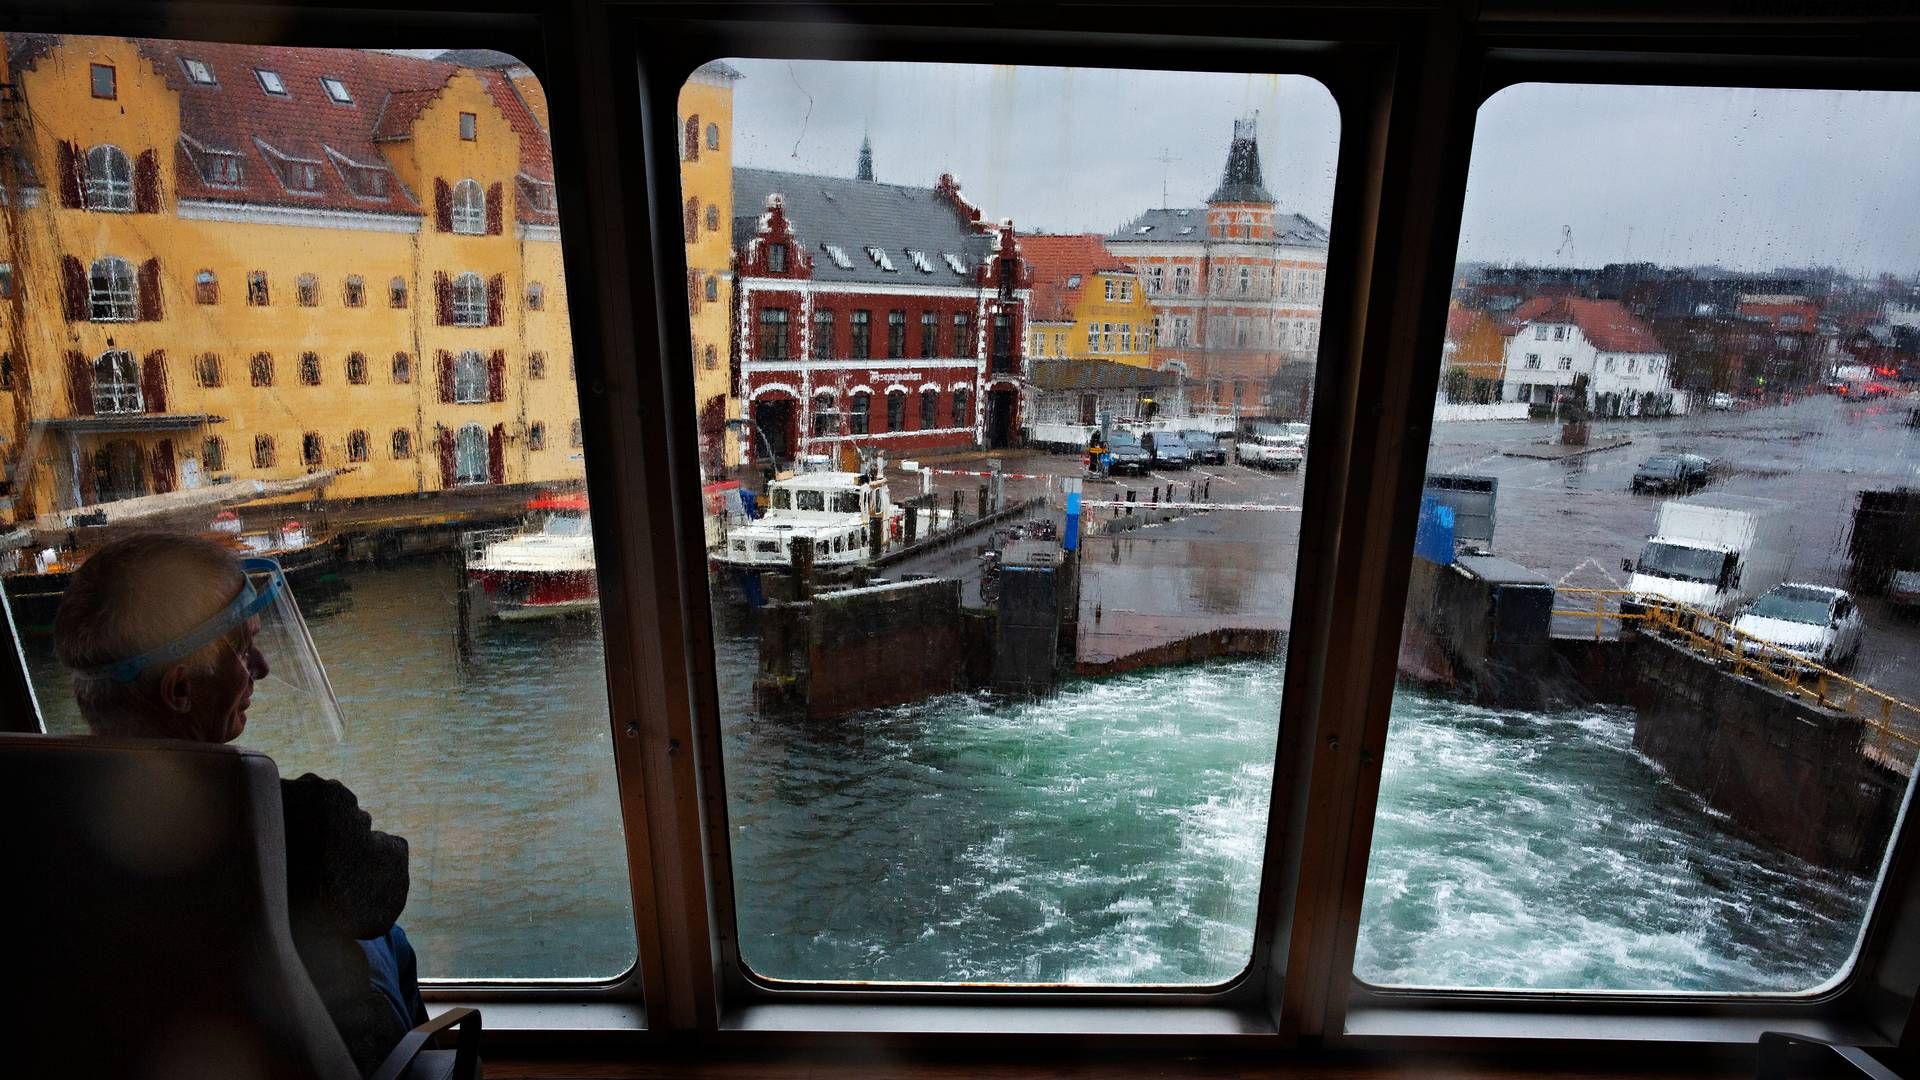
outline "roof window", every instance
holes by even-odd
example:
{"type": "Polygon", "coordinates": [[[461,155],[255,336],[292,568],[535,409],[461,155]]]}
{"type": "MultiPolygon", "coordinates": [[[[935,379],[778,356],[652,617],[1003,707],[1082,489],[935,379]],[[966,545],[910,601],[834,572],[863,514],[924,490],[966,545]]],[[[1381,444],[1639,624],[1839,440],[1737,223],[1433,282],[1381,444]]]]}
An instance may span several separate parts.
{"type": "Polygon", "coordinates": [[[180,62],[191,82],[203,85],[213,85],[217,82],[207,62],[192,58],[182,57],[180,62]]]}
{"type": "Polygon", "coordinates": [[[923,252],[911,249],[904,249],[917,270],[923,273],[933,274],[933,268],[926,256],[923,252]]]}
{"type": "Polygon", "coordinates": [[[1188,235],[1194,232],[1194,226],[1184,226],[1179,229],[1179,235],[1188,235]]]}
{"type": "Polygon", "coordinates": [[[875,265],[888,272],[896,272],[896,268],[886,252],[878,247],[869,245],[864,249],[875,265]]]}
{"type": "Polygon", "coordinates": [[[942,252],[941,256],[948,267],[956,274],[966,274],[966,268],[960,257],[952,253],[942,252]]]}
{"type": "Polygon", "coordinates": [[[822,242],[821,247],[837,267],[844,269],[852,269],[852,264],[843,248],[836,244],[822,242]]]}
{"type": "Polygon", "coordinates": [[[265,92],[279,96],[290,96],[282,78],[277,72],[267,69],[254,69],[259,82],[265,92]]]}
{"type": "Polygon", "coordinates": [[[1080,287],[1083,277],[1079,274],[1071,274],[1067,280],[1067,287],[1071,289],[1080,287]]]}
{"type": "Polygon", "coordinates": [[[320,81],[329,99],[338,104],[352,104],[353,100],[346,86],[340,79],[332,77],[321,77],[320,81]]]}
{"type": "Polygon", "coordinates": [[[1142,225],[1136,229],[1136,235],[1146,235],[1151,232],[1154,226],[1150,224],[1146,225],[1142,225]]]}

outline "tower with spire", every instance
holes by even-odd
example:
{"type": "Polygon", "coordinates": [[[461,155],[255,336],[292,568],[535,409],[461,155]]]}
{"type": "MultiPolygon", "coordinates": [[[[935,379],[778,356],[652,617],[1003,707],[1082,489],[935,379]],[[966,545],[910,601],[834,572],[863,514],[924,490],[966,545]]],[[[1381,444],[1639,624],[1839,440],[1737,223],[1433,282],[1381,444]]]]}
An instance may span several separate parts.
{"type": "Polygon", "coordinates": [[[1207,201],[1209,240],[1247,240],[1272,241],[1275,199],[1264,185],[1257,138],[1257,113],[1252,117],[1234,120],[1232,139],[1219,184],[1207,201]]]}
{"type": "Polygon", "coordinates": [[[869,137],[863,132],[863,140],[859,151],[855,176],[856,180],[871,182],[875,180],[873,165],[872,150],[869,137]]]}

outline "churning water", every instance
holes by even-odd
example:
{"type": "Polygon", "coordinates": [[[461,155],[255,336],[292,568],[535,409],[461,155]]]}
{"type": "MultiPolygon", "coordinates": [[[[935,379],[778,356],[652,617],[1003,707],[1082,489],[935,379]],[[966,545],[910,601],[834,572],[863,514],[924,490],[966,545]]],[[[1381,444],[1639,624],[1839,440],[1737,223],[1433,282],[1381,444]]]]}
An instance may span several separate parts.
{"type": "MultiPolygon", "coordinates": [[[[1239,661],[1067,683],[1048,700],[1019,704],[960,694],[827,725],[756,717],[751,703],[752,639],[725,635],[719,640],[727,798],[742,956],[760,974],[779,978],[1209,984],[1231,978],[1248,962],[1283,677],[1278,662],[1239,661]]],[[[1394,984],[1746,991],[1809,989],[1837,972],[1850,954],[1872,883],[1825,872],[1745,842],[1631,750],[1631,715],[1608,708],[1543,715],[1487,710],[1404,690],[1396,697],[1356,967],[1363,979],[1394,984]]],[[[410,838],[414,888],[404,920],[422,952],[424,974],[460,977],[615,976],[635,956],[598,634],[585,621],[487,628],[460,654],[450,566],[418,564],[347,573],[344,591],[308,611],[350,721],[347,742],[334,746],[291,734],[257,703],[245,742],[271,751],[289,776],[309,769],[346,780],[382,827],[410,838]]],[[[40,638],[29,638],[38,691],[54,730],[77,730],[67,688],[40,638]]]]}

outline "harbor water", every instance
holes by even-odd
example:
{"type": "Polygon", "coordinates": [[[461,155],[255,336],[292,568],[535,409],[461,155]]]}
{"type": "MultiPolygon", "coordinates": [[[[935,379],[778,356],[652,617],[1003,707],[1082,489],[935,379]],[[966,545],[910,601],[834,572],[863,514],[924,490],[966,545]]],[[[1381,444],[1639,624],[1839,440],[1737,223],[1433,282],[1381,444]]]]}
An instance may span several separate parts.
{"type": "MultiPolygon", "coordinates": [[[[1067,683],[1049,700],[1016,703],[960,694],[825,725],[755,716],[749,689],[756,645],[743,627],[719,635],[726,787],[742,956],[762,976],[801,979],[1213,984],[1233,978],[1249,960],[1283,677],[1278,661],[1235,661],[1067,683]]],[[[1846,965],[1873,883],[1820,870],[1748,843],[1631,749],[1632,716],[1614,708],[1537,714],[1481,709],[1403,689],[1396,700],[1356,965],[1361,978],[1389,984],[1645,990],[1794,991],[1815,987],[1846,965]]],[[[287,775],[310,770],[347,781],[380,827],[409,837],[414,886],[404,920],[431,977],[608,978],[631,966],[634,948],[597,624],[588,619],[484,626],[462,650],[452,565],[420,562],[349,571],[304,605],[351,726],[342,744],[297,735],[257,701],[243,743],[272,752],[287,775]]],[[[80,729],[45,635],[29,635],[30,659],[44,712],[56,732],[80,729]]]]}

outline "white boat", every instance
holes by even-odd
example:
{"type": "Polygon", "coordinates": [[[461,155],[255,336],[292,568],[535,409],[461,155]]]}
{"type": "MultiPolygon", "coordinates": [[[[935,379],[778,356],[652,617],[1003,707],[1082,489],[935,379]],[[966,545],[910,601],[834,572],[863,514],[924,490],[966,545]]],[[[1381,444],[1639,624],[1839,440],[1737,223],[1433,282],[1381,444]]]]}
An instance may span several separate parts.
{"type": "MultiPolygon", "coordinates": [[[[891,503],[887,482],[877,468],[868,472],[812,471],[775,479],[768,486],[764,516],[730,528],[710,553],[716,563],[746,569],[789,566],[792,559],[792,545],[797,541],[811,545],[815,567],[858,565],[872,561],[871,521],[883,522],[881,552],[885,553],[903,546],[905,510],[891,503]]],[[[923,536],[948,528],[952,513],[935,509],[916,531],[923,536]]]]}
{"type": "Polygon", "coordinates": [[[465,545],[467,578],[484,592],[492,616],[504,620],[521,620],[596,612],[598,605],[595,557],[588,502],[584,493],[534,498],[527,507],[533,518],[527,528],[470,534],[465,545]]]}

